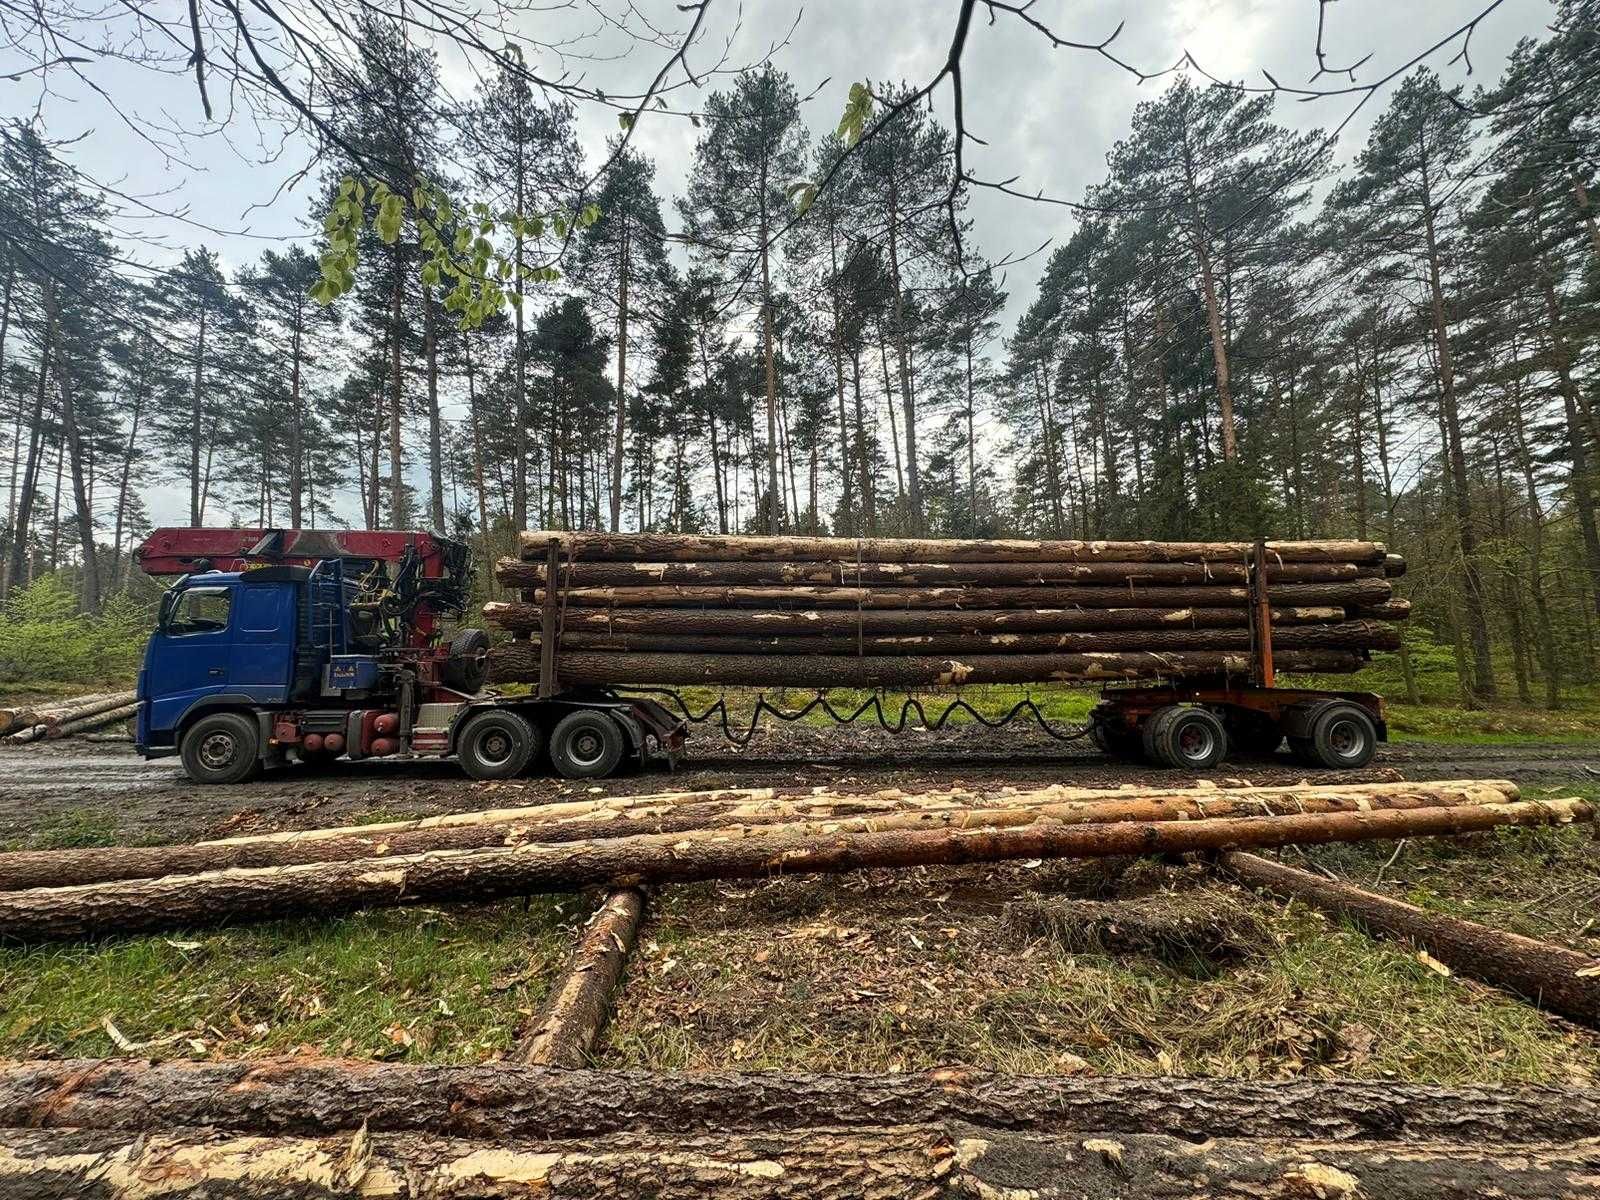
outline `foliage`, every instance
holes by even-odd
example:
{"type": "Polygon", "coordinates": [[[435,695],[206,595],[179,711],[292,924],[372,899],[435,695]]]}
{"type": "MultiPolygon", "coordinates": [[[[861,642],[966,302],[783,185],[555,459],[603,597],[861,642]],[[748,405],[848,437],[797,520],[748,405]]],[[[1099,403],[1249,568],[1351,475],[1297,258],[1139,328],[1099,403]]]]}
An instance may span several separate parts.
{"type": "Polygon", "coordinates": [[[29,586],[13,589],[5,601],[0,628],[0,682],[94,682],[131,679],[137,670],[153,617],[148,606],[123,592],[109,596],[98,614],[91,616],[78,612],[77,599],[61,575],[46,575],[29,586]]]}

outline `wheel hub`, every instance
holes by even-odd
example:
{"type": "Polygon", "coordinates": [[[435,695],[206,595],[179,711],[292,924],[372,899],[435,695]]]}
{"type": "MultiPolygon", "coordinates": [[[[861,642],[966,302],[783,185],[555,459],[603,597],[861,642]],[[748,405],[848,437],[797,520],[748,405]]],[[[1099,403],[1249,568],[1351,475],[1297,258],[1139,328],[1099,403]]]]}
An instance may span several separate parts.
{"type": "Polygon", "coordinates": [[[230,765],[235,757],[236,749],[234,738],[226,732],[219,731],[208,734],[203,740],[199,749],[199,758],[203,765],[214,770],[220,770],[230,765]]]}

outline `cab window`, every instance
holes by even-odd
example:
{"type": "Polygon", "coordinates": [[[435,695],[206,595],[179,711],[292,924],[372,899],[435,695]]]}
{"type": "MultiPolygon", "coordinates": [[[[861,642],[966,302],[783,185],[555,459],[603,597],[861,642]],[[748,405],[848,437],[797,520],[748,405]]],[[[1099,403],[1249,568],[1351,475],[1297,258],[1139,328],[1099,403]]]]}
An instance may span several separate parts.
{"type": "Polygon", "coordinates": [[[196,587],[187,589],[179,595],[169,612],[164,632],[171,636],[181,636],[227,629],[229,619],[232,589],[227,587],[196,587]]]}

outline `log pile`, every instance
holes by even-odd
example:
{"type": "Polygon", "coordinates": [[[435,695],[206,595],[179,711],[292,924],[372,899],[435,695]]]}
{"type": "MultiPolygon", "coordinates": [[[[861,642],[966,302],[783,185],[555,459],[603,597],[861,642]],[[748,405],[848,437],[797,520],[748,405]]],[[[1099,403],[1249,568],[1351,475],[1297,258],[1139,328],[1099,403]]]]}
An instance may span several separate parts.
{"type": "Polygon", "coordinates": [[[280,1197],[382,1196],[490,1200],[496,1197],[630,1195],[739,1198],[1066,1197],[1187,1198],[1245,1195],[1262,1200],[1474,1200],[1482,1196],[1600,1196],[1594,1149],[1600,1130],[1600,1096],[1594,1089],[1486,1088],[1303,1079],[1288,1081],[1028,1077],[952,1069],[891,1076],[610,1072],[513,1065],[433,1066],[287,1058],[244,1062],[154,1064],[119,1060],[14,1063],[0,1066],[0,1195],[280,1197]]]}
{"type": "Polygon", "coordinates": [[[9,743],[25,743],[69,737],[132,718],[139,711],[135,693],[130,691],[82,696],[50,705],[0,708],[0,733],[9,743]]]}
{"type": "Polygon", "coordinates": [[[1278,670],[1337,673],[1357,671],[1372,652],[1397,648],[1407,604],[1393,597],[1390,579],[1404,573],[1404,561],[1373,541],[1266,542],[1259,572],[1252,543],[1206,543],[871,539],[524,532],[518,558],[500,560],[497,577],[519,599],[486,605],[485,619],[513,636],[492,654],[493,677],[504,682],[538,681],[547,621],[559,647],[558,677],[563,685],[719,683],[723,684],[919,688],[965,684],[1245,676],[1253,666],[1253,606],[1262,588],[1272,613],[1272,649],[1278,670]]]}

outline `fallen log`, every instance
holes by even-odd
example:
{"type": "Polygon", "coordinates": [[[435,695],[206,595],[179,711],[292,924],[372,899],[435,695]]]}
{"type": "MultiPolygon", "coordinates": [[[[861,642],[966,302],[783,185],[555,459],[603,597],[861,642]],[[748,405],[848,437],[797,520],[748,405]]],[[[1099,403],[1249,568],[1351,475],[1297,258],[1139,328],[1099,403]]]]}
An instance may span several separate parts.
{"type": "MultiPolygon", "coordinates": [[[[958,658],[776,654],[751,655],[641,654],[572,651],[561,654],[560,677],[565,686],[712,683],[757,686],[903,688],[937,688],[971,684],[1150,679],[1203,676],[1249,675],[1252,655],[1245,651],[1130,652],[1039,655],[975,655],[958,658]]],[[[539,679],[538,644],[531,641],[496,644],[489,655],[491,678],[498,682],[527,682],[539,679]]],[[[1279,672],[1352,673],[1365,662],[1358,652],[1331,650],[1293,650],[1274,656],[1279,672]]]]}
{"type": "Polygon", "coordinates": [[[231,1200],[281,1200],[285,1197],[403,1197],[409,1200],[493,1200],[542,1196],[640,1196],[729,1200],[902,1200],[906,1197],[1009,1197],[1054,1200],[1110,1195],[1130,1200],[1196,1200],[1238,1195],[1261,1200],[1480,1200],[1481,1196],[1582,1198],[1600,1195],[1593,1146],[1542,1141],[1484,1145],[1457,1141],[1398,1146],[1389,1142],[1331,1142],[1302,1137],[1275,1139],[1206,1138],[1198,1144],[1166,1133],[1120,1134],[1088,1128],[1045,1136],[950,1124],[921,1126],[865,1125],[748,1133],[628,1132],[593,1141],[502,1142],[361,1131],[322,1136],[261,1137],[185,1127],[138,1135],[102,1130],[0,1130],[0,1197],[91,1195],[109,1200],[146,1200],[158,1192],[231,1200]]]}
{"type": "Polygon", "coordinates": [[[1567,800],[1339,813],[1076,825],[1041,819],[1016,828],[919,829],[818,835],[808,827],[776,826],[648,835],[555,844],[530,843],[503,849],[448,851],[383,859],[216,872],[0,894],[0,938],[28,942],[132,933],[315,913],[319,915],[425,902],[487,900],[538,892],[679,882],[1057,857],[1105,857],[1469,833],[1502,826],[1546,826],[1593,820],[1594,808],[1583,800],[1567,800]]]}
{"type": "MultiPolygon", "coordinates": [[[[1204,629],[1249,628],[1249,610],[1243,607],[1117,608],[1091,610],[1049,607],[1040,609],[906,610],[794,610],[766,609],[702,610],[675,608],[571,609],[563,612],[560,625],[564,632],[726,634],[774,635],[788,633],[812,636],[827,634],[979,634],[999,632],[1057,632],[1147,629],[1204,629]]],[[[501,628],[516,631],[541,629],[541,607],[538,603],[509,601],[484,604],[483,617],[501,628]]],[[[1273,626],[1339,622],[1344,619],[1344,608],[1332,606],[1285,606],[1272,609],[1273,626]]]]}
{"type": "MultiPolygon", "coordinates": [[[[628,587],[646,585],[815,585],[893,587],[1105,585],[1142,587],[1152,585],[1245,586],[1248,582],[1249,566],[1242,562],[1171,562],[1167,563],[1065,562],[966,563],[954,562],[887,563],[827,562],[595,562],[581,559],[558,570],[558,587],[628,587]]],[[[1333,582],[1386,577],[1385,568],[1348,562],[1268,564],[1267,579],[1281,583],[1333,582]]],[[[496,564],[496,578],[504,585],[525,588],[542,587],[549,571],[547,562],[502,558],[496,564]]]]}
{"type": "MultiPolygon", "coordinates": [[[[544,557],[551,539],[557,541],[565,557],[589,561],[695,561],[1028,562],[1066,561],[1151,562],[1250,561],[1256,548],[1252,542],[1197,542],[964,539],[917,539],[809,537],[713,536],[677,534],[576,532],[535,530],[521,532],[519,554],[524,561],[544,557]]],[[[1280,562],[1351,562],[1367,565],[1383,565],[1388,550],[1381,542],[1335,541],[1267,541],[1267,557],[1280,562]]]]}
{"type": "Polygon", "coordinates": [[[18,730],[30,728],[40,723],[36,709],[25,707],[11,707],[9,708],[0,708],[0,735],[6,735],[18,730]]]}
{"type": "Polygon", "coordinates": [[[44,738],[51,740],[65,738],[121,721],[126,721],[136,716],[141,706],[137,701],[125,705],[84,716],[53,726],[47,726],[44,738]]]}
{"type": "Polygon", "coordinates": [[[563,974],[554,985],[533,1031],[511,1054],[513,1060],[527,1064],[574,1069],[584,1066],[607,1018],[610,1001],[634,945],[647,902],[643,891],[637,888],[621,888],[608,895],[584,931],[563,974]]]}
{"type": "MultiPolygon", "coordinates": [[[[1166,586],[950,587],[758,586],[680,585],[664,584],[621,587],[575,587],[558,589],[559,602],[566,608],[650,607],[770,607],[790,606],[877,609],[939,609],[1072,607],[1093,608],[1147,607],[1173,609],[1189,606],[1242,607],[1250,603],[1250,589],[1240,586],[1166,586]]],[[[1371,578],[1329,583],[1288,583],[1268,585],[1269,599],[1275,604],[1295,606],[1372,606],[1389,600],[1393,588],[1385,578],[1371,578]]],[[[537,605],[544,601],[544,588],[524,589],[523,598],[537,605]]]]}
{"type": "Polygon", "coordinates": [[[1442,913],[1431,912],[1409,903],[1250,854],[1235,851],[1220,854],[1216,865],[1238,882],[1305,903],[1352,922],[1373,935],[1401,939],[1425,951],[1460,974],[1515,992],[1540,1006],[1592,1025],[1600,1025],[1600,958],[1442,913]]]}
{"type": "Polygon", "coordinates": [[[560,1070],[498,1062],[479,1065],[426,1065],[286,1056],[268,1059],[154,1063],[130,1059],[35,1060],[0,1064],[0,1128],[94,1129],[138,1133],[190,1125],[257,1134],[318,1134],[362,1129],[490,1139],[595,1137],[653,1130],[728,1133],[793,1130],[810,1127],[964,1122],[985,1129],[1050,1134],[1091,1128],[1109,1135],[1155,1133],[1184,1137],[1309,1138],[1324,1141],[1522,1143],[1535,1134],[1541,1141],[1562,1142],[1600,1137],[1600,1088],[1457,1086],[1309,1078],[1276,1081],[1239,1079],[1019,1076],[956,1068],[892,1075],[560,1070]]]}
{"type": "Polygon", "coordinates": [[[978,825],[1020,825],[1041,817],[1078,824],[1131,820],[1185,820],[1212,817],[1443,807],[1516,801],[1519,790],[1507,781],[1450,781],[1270,788],[1153,790],[1051,788],[987,794],[961,790],[916,794],[892,792],[856,796],[829,794],[776,798],[769,789],[744,793],[692,793],[610,798],[373,825],[301,831],[183,845],[25,850],[0,854],[0,892],[220,871],[398,857],[442,850],[464,850],[751,826],[814,824],[819,834],[978,825]]]}
{"type": "MultiPolygon", "coordinates": [[[[1084,633],[1000,633],[980,635],[937,634],[804,636],[798,635],[719,635],[562,632],[561,651],[592,651],[634,653],[871,655],[875,656],[1001,654],[1118,653],[1132,651],[1193,651],[1250,650],[1253,635],[1249,629],[1196,631],[1171,629],[1084,633]]],[[[1272,643],[1275,650],[1318,649],[1390,650],[1400,647],[1400,633],[1390,625],[1373,621],[1348,621],[1321,625],[1293,626],[1273,629],[1272,643]]]]}

